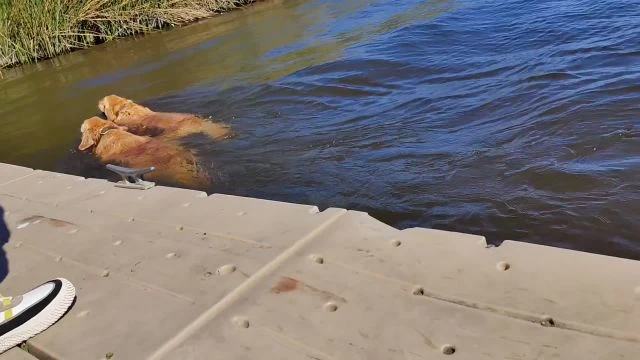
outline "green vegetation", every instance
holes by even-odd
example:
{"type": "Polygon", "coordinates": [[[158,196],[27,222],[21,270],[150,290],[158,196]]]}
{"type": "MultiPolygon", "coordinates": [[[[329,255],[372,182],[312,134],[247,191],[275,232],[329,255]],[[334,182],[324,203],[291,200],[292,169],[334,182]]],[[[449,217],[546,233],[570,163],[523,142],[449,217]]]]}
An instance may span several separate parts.
{"type": "Polygon", "coordinates": [[[117,38],[182,24],[223,12],[254,2],[256,0],[0,0],[0,68],[51,57],[70,51],[87,47],[117,38]]]}

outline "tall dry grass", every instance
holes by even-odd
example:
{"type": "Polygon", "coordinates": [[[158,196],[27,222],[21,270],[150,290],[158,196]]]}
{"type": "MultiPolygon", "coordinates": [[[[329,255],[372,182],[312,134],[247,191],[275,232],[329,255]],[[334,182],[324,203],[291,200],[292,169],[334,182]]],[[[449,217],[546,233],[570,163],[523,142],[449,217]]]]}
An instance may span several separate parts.
{"type": "Polygon", "coordinates": [[[256,0],[0,0],[0,68],[49,58],[72,50],[84,48],[116,38],[150,31],[189,22],[250,4],[256,0]]]}

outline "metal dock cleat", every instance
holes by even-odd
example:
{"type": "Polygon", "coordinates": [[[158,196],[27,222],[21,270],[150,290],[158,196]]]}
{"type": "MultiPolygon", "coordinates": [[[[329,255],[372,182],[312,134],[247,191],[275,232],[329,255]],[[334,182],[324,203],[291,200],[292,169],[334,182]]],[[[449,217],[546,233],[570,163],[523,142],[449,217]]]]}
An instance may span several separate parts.
{"type": "Polygon", "coordinates": [[[143,175],[155,170],[155,167],[139,168],[130,168],[118,166],[111,164],[107,164],[106,168],[120,175],[123,180],[116,183],[116,186],[126,188],[133,189],[146,190],[151,188],[155,186],[155,182],[145,181],[142,177],[143,175]]]}

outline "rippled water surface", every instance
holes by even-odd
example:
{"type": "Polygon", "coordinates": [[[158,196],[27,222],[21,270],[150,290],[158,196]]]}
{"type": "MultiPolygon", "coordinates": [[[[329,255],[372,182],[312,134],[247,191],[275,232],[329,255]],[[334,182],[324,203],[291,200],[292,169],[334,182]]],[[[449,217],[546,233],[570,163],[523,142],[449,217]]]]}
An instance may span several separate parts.
{"type": "Polygon", "coordinates": [[[359,209],[397,227],[422,226],[481,234],[496,242],[513,239],[640,259],[640,50],[640,1],[601,0],[532,1],[528,0],[474,1],[291,0],[222,16],[168,32],[114,42],[7,72],[0,82],[0,161],[88,176],[106,176],[89,156],[76,153],[81,120],[98,113],[96,101],[110,92],[125,96],[158,110],[199,112],[231,124],[237,136],[222,143],[212,143],[195,138],[187,142],[216,173],[217,183],[210,191],[303,203],[359,209]]]}

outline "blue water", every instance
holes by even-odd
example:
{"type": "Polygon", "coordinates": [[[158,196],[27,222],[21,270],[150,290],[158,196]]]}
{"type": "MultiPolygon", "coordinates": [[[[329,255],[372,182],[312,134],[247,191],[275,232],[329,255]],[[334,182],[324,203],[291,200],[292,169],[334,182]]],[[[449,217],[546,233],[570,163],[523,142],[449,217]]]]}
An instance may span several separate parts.
{"type": "Polygon", "coordinates": [[[243,14],[227,15],[170,32],[115,42],[15,71],[0,81],[0,126],[0,160],[89,176],[104,176],[89,157],[76,152],[79,123],[97,112],[96,100],[109,93],[124,95],[158,110],[200,112],[230,123],[237,136],[219,144],[192,138],[186,145],[196,149],[218,179],[210,191],[361,210],[397,227],[423,226],[481,234],[494,242],[511,239],[640,259],[640,129],[640,1],[360,1],[294,0],[243,14]]]}

